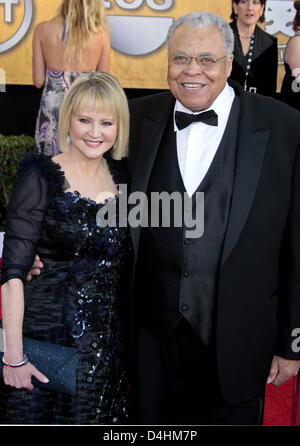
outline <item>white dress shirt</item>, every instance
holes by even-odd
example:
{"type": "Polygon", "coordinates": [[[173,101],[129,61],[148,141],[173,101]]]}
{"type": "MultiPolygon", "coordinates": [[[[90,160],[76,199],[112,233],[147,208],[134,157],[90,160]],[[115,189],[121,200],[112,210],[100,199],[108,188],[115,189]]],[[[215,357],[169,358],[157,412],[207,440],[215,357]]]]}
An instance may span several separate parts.
{"type": "Polygon", "coordinates": [[[192,114],[191,110],[187,109],[177,100],[174,109],[174,131],[176,132],[177,148],[177,153],[179,166],[184,185],[190,198],[198,187],[205,176],[209,168],[218,148],[224,133],[232,105],[235,94],[233,88],[226,83],[225,87],[208,110],[212,109],[218,114],[218,126],[213,126],[200,122],[193,123],[184,129],[180,130],[177,128],[175,120],[175,111],[181,111],[192,114]]]}

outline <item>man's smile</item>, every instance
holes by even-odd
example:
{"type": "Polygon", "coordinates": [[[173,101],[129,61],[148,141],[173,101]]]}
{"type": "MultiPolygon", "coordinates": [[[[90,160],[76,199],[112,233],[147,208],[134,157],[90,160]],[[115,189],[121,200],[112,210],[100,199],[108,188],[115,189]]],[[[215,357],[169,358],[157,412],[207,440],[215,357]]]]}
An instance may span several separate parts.
{"type": "Polygon", "coordinates": [[[194,83],[186,82],[181,84],[184,89],[194,91],[201,90],[205,85],[206,84],[200,83],[194,83]]]}

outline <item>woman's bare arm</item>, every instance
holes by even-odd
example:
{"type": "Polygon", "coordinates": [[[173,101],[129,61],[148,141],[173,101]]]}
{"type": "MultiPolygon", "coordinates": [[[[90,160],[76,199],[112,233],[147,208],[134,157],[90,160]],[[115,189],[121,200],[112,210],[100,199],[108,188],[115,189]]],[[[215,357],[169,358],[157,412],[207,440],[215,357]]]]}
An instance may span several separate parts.
{"type": "Polygon", "coordinates": [[[102,42],[103,42],[101,54],[100,59],[97,66],[97,71],[105,72],[109,72],[110,56],[111,45],[109,31],[105,30],[102,35],[102,42]]]}
{"type": "Polygon", "coordinates": [[[38,88],[40,88],[44,85],[45,81],[46,71],[46,66],[45,59],[43,54],[42,45],[42,40],[41,40],[44,24],[44,22],[37,25],[35,29],[33,37],[32,52],[33,56],[32,57],[33,81],[34,85],[38,88]]]}

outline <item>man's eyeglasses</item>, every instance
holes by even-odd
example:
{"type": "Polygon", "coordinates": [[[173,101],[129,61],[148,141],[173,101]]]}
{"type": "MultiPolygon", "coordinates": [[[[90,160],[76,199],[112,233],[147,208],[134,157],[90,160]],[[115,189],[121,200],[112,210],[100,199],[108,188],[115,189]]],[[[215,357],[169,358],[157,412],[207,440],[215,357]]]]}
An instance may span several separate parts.
{"type": "Polygon", "coordinates": [[[215,56],[205,55],[193,56],[193,57],[185,55],[186,54],[175,54],[170,56],[170,59],[173,64],[179,66],[185,66],[190,65],[191,62],[194,58],[196,62],[203,70],[209,70],[214,68],[216,63],[226,57],[226,55],[219,58],[213,57],[215,56]]]}

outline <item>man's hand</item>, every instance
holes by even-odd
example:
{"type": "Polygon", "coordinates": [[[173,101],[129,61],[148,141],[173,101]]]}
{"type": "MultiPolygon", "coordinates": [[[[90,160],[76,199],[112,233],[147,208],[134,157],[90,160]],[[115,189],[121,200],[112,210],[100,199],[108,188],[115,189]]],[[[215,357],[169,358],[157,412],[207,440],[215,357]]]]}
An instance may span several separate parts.
{"type": "Polygon", "coordinates": [[[269,374],[267,381],[267,384],[271,383],[276,386],[280,386],[286,382],[289,379],[297,375],[299,370],[300,364],[300,360],[291,360],[285,359],[279,356],[274,355],[271,366],[269,374]]]}
{"type": "Polygon", "coordinates": [[[44,266],[44,265],[40,260],[39,256],[37,255],[36,254],[33,265],[32,266],[30,271],[28,272],[27,277],[27,281],[30,281],[34,275],[39,275],[41,271],[41,270],[44,266]]]}

